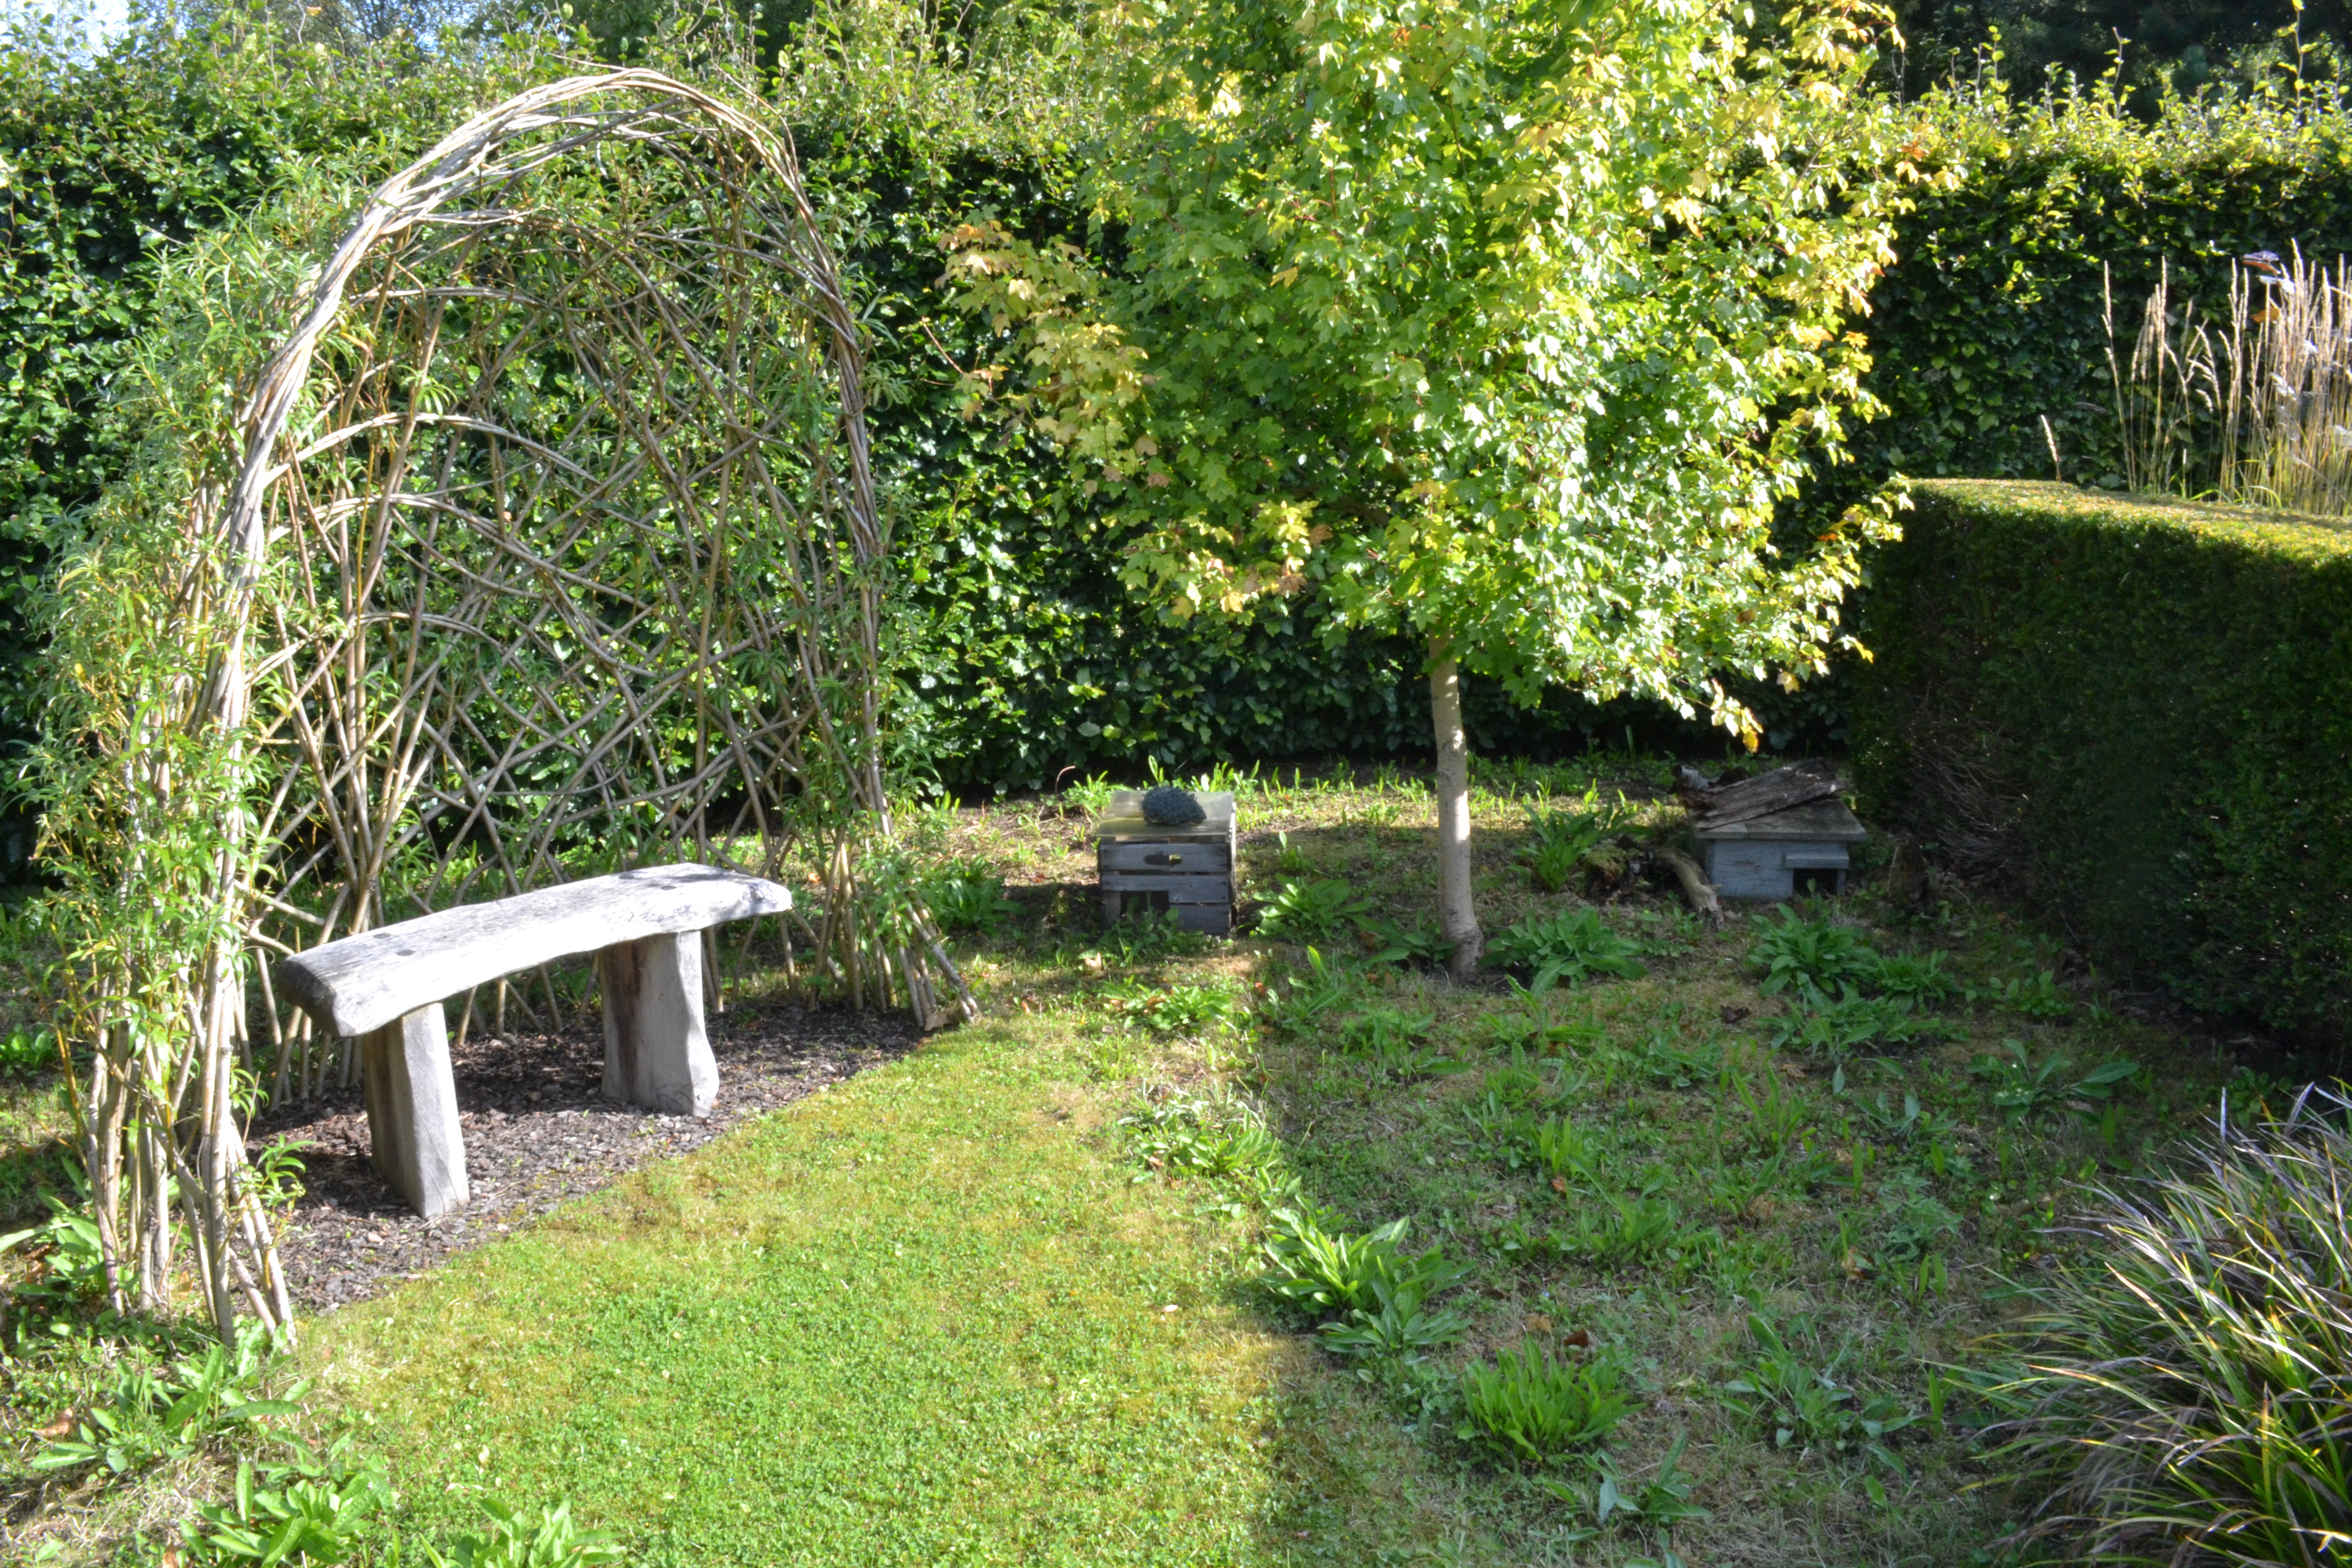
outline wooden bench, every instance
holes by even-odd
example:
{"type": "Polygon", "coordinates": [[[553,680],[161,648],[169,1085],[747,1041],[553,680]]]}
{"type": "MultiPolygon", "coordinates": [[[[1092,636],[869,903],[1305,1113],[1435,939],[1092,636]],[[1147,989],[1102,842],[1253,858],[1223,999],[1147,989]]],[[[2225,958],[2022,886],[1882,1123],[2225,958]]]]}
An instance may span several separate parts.
{"type": "Polygon", "coordinates": [[[278,987],[332,1035],[359,1039],[373,1166],[425,1217],[431,1218],[468,1201],[469,1189],[448,1049],[444,1000],[491,981],[562,958],[593,952],[603,1003],[605,1053],[604,1093],[631,1103],[670,1113],[708,1114],[715,1097],[718,1075],[704,1023],[701,931],[729,921],[791,910],[789,890],[761,879],[693,863],[622,872],[438,912],[322,945],[281,960],[273,971],[278,987]]]}

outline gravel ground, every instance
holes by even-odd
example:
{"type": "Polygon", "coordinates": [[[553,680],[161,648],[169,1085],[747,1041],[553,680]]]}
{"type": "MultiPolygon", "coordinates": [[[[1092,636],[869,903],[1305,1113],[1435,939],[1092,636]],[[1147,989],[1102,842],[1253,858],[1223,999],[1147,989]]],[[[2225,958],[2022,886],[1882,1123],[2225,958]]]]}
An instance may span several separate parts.
{"type": "Polygon", "coordinates": [[[569,1198],[602,1188],[640,1164],[696,1148],[729,1128],[912,1048],[919,1037],[906,1016],[781,1007],[737,1007],[709,1021],[721,1084],[709,1117],[667,1116],[618,1104],[602,1097],[603,1040],[596,1022],[560,1034],[474,1037],[451,1050],[472,1196],[469,1205],[428,1223],[408,1210],[370,1167],[367,1123],[357,1085],[257,1119],[249,1138],[256,1148],[281,1136],[301,1141],[306,1194],[278,1223],[279,1255],[294,1296],[304,1310],[325,1312],[375,1295],[394,1281],[414,1278],[456,1253],[520,1227],[569,1198]]]}

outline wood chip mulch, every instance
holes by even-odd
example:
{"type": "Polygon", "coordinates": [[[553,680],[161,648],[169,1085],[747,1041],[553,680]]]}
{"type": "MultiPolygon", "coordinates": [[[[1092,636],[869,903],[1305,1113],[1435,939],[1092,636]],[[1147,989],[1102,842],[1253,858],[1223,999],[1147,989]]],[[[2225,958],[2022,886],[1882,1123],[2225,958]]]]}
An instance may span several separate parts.
{"type": "Polygon", "coordinates": [[[737,1005],[708,1021],[721,1084],[709,1118],[662,1115],[604,1099],[602,1028],[593,1016],[559,1034],[478,1035],[451,1050],[472,1198],[466,1207],[428,1222],[413,1214],[372,1170],[367,1121],[357,1084],[257,1117],[248,1140],[256,1150],[282,1136],[302,1142],[304,1194],[278,1222],[279,1256],[293,1294],[303,1310],[324,1312],[374,1296],[399,1280],[415,1278],[454,1254],[506,1235],[572,1197],[600,1189],[640,1164],[695,1149],[730,1128],[911,1049],[919,1038],[905,1016],[737,1005]]]}

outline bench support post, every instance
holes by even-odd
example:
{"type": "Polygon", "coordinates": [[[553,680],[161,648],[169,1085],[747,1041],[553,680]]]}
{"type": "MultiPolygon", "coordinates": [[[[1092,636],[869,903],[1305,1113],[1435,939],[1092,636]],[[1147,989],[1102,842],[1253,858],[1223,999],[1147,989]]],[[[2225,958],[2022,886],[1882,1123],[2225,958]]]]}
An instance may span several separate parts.
{"type": "Polygon", "coordinates": [[[442,1003],[434,1002],[361,1037],[362,1066],[373,1168],[428,1220],[467,1202],[470,1194],[442,1003]]]}
{"type": "Polygon", "coordinates": [[[719,1076],[704,1024],[701,933],[688,930],[613,945],[597,952],[596,964],[603,1002],[605,1050],[604,1093],[609,1097],[673,1114],[708,1115],[715,1100],[719,1076]]]}

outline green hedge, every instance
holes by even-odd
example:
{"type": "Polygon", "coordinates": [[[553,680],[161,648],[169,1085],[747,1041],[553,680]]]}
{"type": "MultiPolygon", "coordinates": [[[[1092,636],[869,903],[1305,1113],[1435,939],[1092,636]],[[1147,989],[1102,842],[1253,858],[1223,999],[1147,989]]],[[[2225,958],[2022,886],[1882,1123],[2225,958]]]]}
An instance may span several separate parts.
{"type": "MultiPolygon", "coordinates": [[[[261,9],[211,8],[198,20],[147,17],[100,55],[85,50],[78,29],[42,15],[17,16],[0,40],[0,755],[30,730],[41,667],[37,607],[57,528],[120,474],[140,433],[127,428],[110,401],[109,384],[152,313],[152,259],[173,244],[263,205],[294,170],[348,174],[355,188],[400,166],[485,99],[559,68],[552,52],[522,38],[429,51],[404,38],[338,55],[286,38],[261,9]]],[[[15,858],[23,843],[0,827],[0,865],[15,858]]]]}
{"type": "Polygon", "coordinates": [[[1906,538],[1882,556],[1863,628],[1878,657],[1856,679],[1856,765],[1868,796],[1961,859],[2006,868],[2096,956],[2126,973],[2161,982],[2192,1005],[2341,1042],[2352,1019],[2352,530],[2226,509],[2114,496],[2050,483],[1945,481],[1919,484],[1906,538]]]}
{"type": "MultiPolygon", "coordinates": [[[[895,395],[875,416],[880,457],[898,504],[907,611],[897,627],[909,679],[898,715],[905,757],[960,791],[1038,786],[1069,768],[1127,773],[1229,757],[1425,756],[1428,731],[1419,650],[1400,638],[1326,639],[1314,610],[1251,629],[1164,626],[1116,582],[1118,546],[1051,455],[959,421],[934,335],[964,362],[970,341],[933,292],[939,233],[984,211],[1034,237],[1089,237],[1066,144],[1024,134],[1017,113],[985,121],[846,80],[836,101],[795,98],[786,114],[851,256],[877,331],[877,380],[895,395]]],[[[2011,103],[1998,98],[1929,106],[1925,162],[1967,171],[1957,189],[1923,190],[1873,303],[1874,387],[1891,413],[1856,434],[1857,466],[1829,477],[1790,511],[1800,532],[1895,473],[2049,477],[2039,416],[2053,419],[2071,477],[2099,480],[2111,471],[2099,304],[2100,260],[2111,259],[2129,310],[2167,257],[2209,294],[2228,257],[2253,248],[2352,251],[2352,121],[2334,111],[2184,110],[2153,129],[2096,100],[2011,103]]],[[[284,169],[323,159],[361,178],[428,139],[530,53],[503,47],[329,58],[292,47],[258,22],[227,14],[184,34],[156,25],[97,60],[22,47],[0,68],[0,339],[11,359],[0,391],[0,744],[21,733],[40,650],[23,632],[51,527],[117,471],[127,434],[110,418],[104,386],[125,338],[147,319],[147,264],[159,244],[271,198],[284,169]]],[[[1646,704],[1591,705],[1565,691],[1524,712],[1472,682],[1469,724],[1480,750],[1542,756],[1604,742],[1721,746],[1721,739],[1646,704]]],[[[1835,749],[1845,740],[1843,676],[1790,693],[1752,688],[1773,748],[1835,749]]]]}
{"type": "MultiPolygon", "coordinates": [[[[2044,416],[2054,429],[2067,479],[2119,485],[2102,323],[2103,262],[2112,267],[2121,332],[2137,330],[2139,303],[2168,260],[2183,294],[2218,298],[2231,258],[2254,249],[2352,252],[2352,117],[2325,106],[2179,105],[2154,126],[2098,97],[2012,100],[1996,92],[1922,104],[1924,164],[1963,171],[1958,185],[1924,188],[1896,227],[1896,260],[1872,298],[1873,388],[1889,412],[1855,434],[1856,464],[1825,477],[1789,510],[1790,531],[1802,536],[1895,475],[2051,478],[2044,416]]],[[[1173,765],[1210,755],[1426,753],[1426,708],[1413,648],[1374,637],[1328,649],[1310,618],[1248,635],[1161,628],[1121,593],[1104,563],[1117,550],[1065,496],[1045,455],[982,450],[920,401],[899,409],[910,544],[934,574],[917,595],[940,650],[908,707],[945,774],[962,788],[1048,780],[1061,765],[1135,770],[1149,754],[1173,765]],[[951,512],[937,501],[969,487],[951,512]]],[[[1534,714],[1513,710],[1472,686],[1472,742],[1485,751],[1549,752],[1622,739],[1629,723],[1646,743],[1722,744],[1651,707],[1593,708],[1560,692],[1534,714]]],[[[1843,669],[1793,694],[1750,688],[1775,748],[1837,749],[1848,742],[1843,669]]],[[[1004,192],[992,210],[1038,232],[1084,237],[1082,225],[1004,192]]],[[[896,272],[910,311],[934,312],[928,249],[896,272]]],[[[942,189],[922,198],[926,222],[954,211],[955,194],[942,189]]]]}

